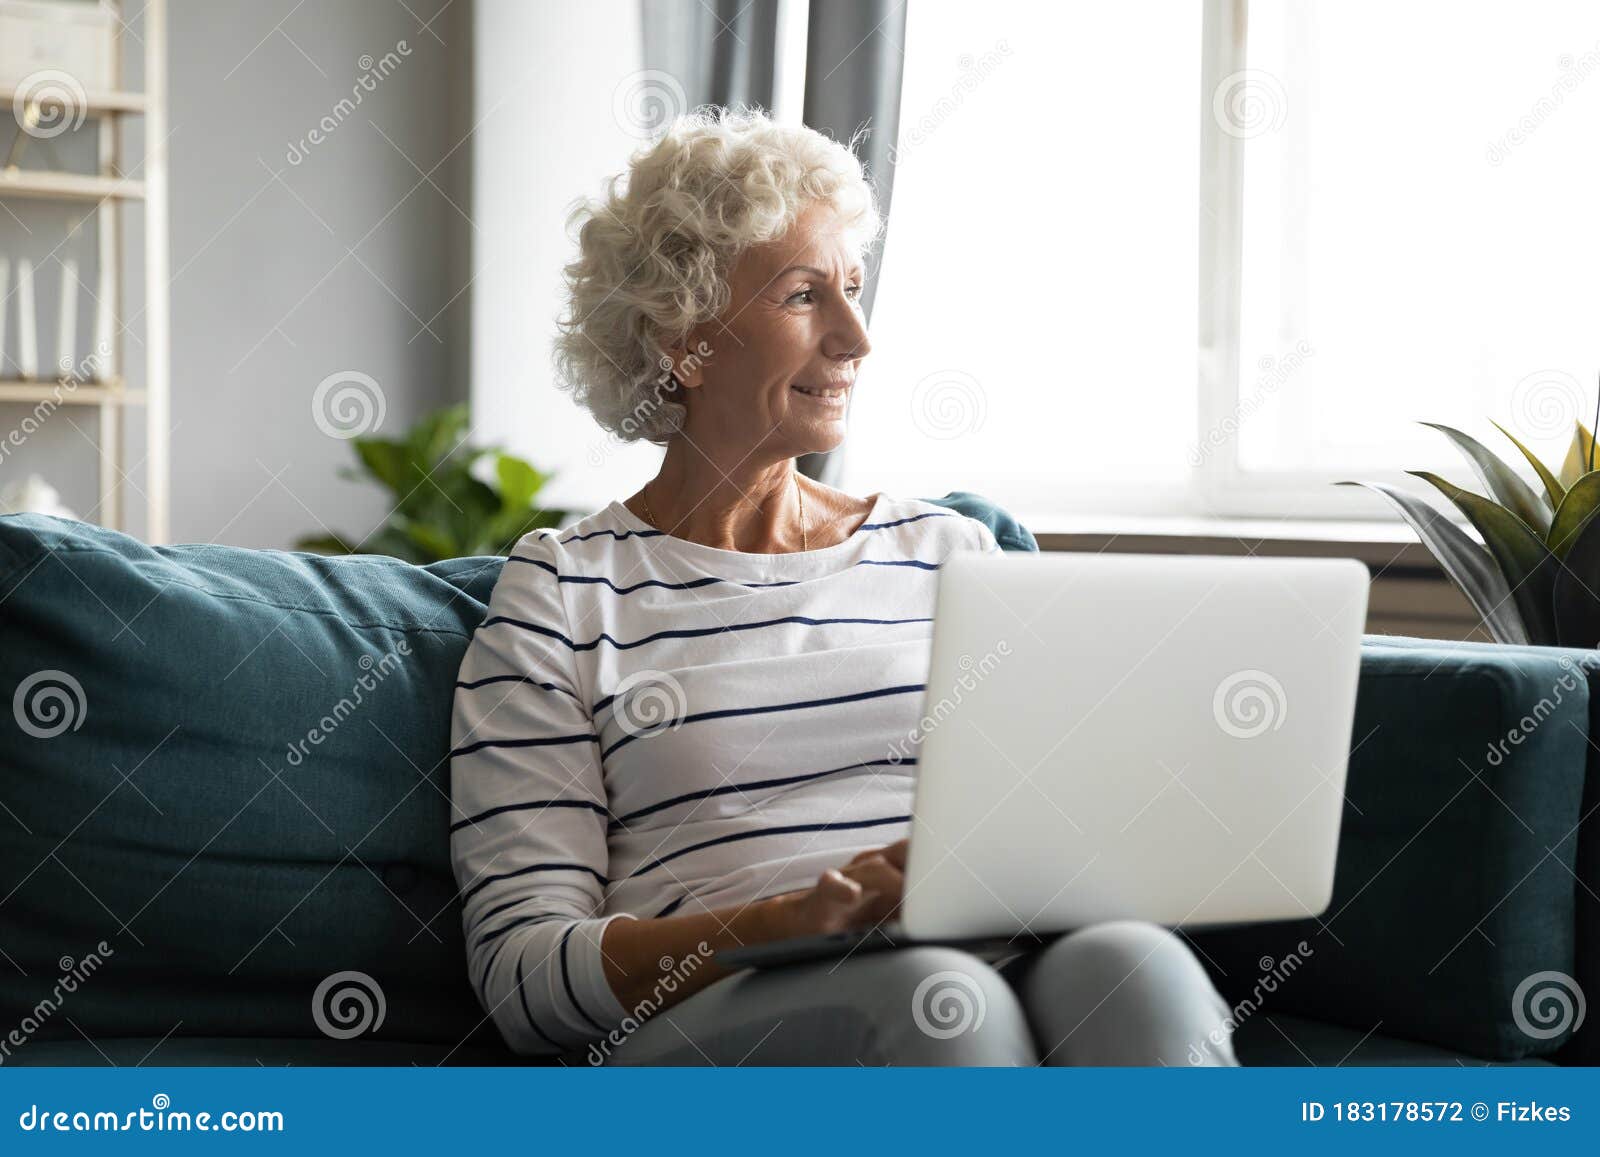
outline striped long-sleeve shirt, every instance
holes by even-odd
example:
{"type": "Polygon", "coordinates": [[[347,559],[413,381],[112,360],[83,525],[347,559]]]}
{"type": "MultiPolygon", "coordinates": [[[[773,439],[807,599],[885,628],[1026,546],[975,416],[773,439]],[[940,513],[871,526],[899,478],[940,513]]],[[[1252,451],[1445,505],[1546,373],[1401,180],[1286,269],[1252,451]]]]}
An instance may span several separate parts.
{"type": "Polygon", "coordinates": [[[486,616],[464,654],[455,693],[451,750],[452,860],[462,897],[470,979],[506,1041],[519,1052],[551,1054],[577,1049],[611,1031],[627,1014],[604,978],[598,944],[610,920],[727,908],[811,885],[822,871],[906,834],[939,566],[955,550],[999,550],[986,525],[933,504],[878,496],[865,522],[845,542],[804,553],[756,554],[721,550],[662,534],[616,502],[562,532],[538,531],[519,540],[494,588],[486,616]]]}

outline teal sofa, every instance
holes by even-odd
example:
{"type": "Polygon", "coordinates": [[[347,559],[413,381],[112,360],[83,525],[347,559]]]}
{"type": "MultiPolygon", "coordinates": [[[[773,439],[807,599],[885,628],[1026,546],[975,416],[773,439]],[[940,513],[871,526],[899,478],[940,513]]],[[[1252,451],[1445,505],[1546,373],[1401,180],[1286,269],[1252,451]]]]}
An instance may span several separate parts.
{"type": "MultiPolygon", "coordinates": [[[[504,559],[481,556],[417,567],[384,557],[340,557],[203,545],[156,548],[90,524],[36,515],[0,516],[0,1031],[0,1064],[512,1064],[466,982],[459,909],[447,854],[449,725],[456,670],[504,559]]],[[[1237,1012],[1236,1049],[1245,1063],[1595,1063],[1594,1025],[1550,1013],[1552,976],[1581,994],[1600,992],[1600,866],[1591,814],[1598,802],[1592,653],[1466,646],[1369,636],[1364,642],[1355,734],[1333,905],[1318,919],[1191,934],[1196,950],[1237,1012]],[[1563,676],[1574,686],[1549,702],[1563,676]]],[[[1026,529],[978,496],[956,492],[937,501],[985,520],[1007,550],[1037,549],[1026,529]]]]}

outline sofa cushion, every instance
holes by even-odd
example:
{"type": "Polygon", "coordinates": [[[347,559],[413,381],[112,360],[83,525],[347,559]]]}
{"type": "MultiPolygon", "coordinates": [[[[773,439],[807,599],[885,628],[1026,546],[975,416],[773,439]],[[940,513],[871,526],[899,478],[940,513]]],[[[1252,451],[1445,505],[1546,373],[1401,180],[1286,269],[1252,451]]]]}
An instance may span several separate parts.
{"type": "Polygon", "coordinates": [[[1457,650],[1444,646],[1395,647],[1368,636],[1363,654],[1333,896],[1328,910],[1317,918],[1193,933],[1190,938],[1235,1009],[1305,1015],[1495,1060],[1552,1054],[1570,1037],[1573,1017],[1559,1014],[1559,976],[1575,976],[1575,831],[1581,809],[1590,706],[1588,683],[1557,655],[1457,650]]]}
{"type": "MultiPolygon", "coordinates": [[[[203,545],[154,548],[92,524],[37,515],[0,516],[0,692],[15,708],[0,713],[0,950],[0,1032],[21,1023],[29,1040],[166,1036],[313,1037],[357,1023],[365,988],[378,1041],[499,1044],[466,981],[459,906],[448,857],[450,715],[458,666],[504,561],[498,557],[458,559],[422,567],[379,555],[340,557],[203,545]]],[[[1031,548],[1032,536],[985,500],[963,492],[938,501],[981,519],[1015,548],[1031,548]]]]}
{"type": "MultiPolygon", "coordinates": [[[[1584,788],[1579,818],[1562,837],[1562,843],[1571,846],[1575,867],[1574,890],[1576,953],[1574,978],[1583,992],[1600,998],[1600,744],[1600,652],[1575,648],[1519,647],[1473,642],[1447,642],[1399,636],[1372,636],[1372,643],[1402,649],[1442,649],[1466,655],[1492,655],[1516,661],[1522,655],[1570,662],[1587,684],[1589,707],[1584,788]]],[[[1568,1064],[1600,1065],[1600,1010],[1586,1017],[1560,1052],[1560,1060],[1568,1064]]]]}
{"type": "Polygon", "coordinates": [[[502,562],[497,558],[461,559],[422,568],[384,557],[340,557],[198,545],[155,548],[91,524],[34,515],[0,518],[0,688],[12,709],[0,712],[0,825],[0,942],[28,976],[7,966],[0,975],[0,1000],[9,1026],[66,980],[75,991],[31,1020],[30,1038],[77,1037],[71,1021],[93,1036],[185,1034],[315,1036],[312,996],[323,979],[345,970],[366,973],[385,996],[380,1038],[457,1042],[483,1020],[463,973],[464,952],[445,845],[449,712],[455,672],[502,562]],[[91,961],[96,971],[79,984],[71,978],[91,961]]]}

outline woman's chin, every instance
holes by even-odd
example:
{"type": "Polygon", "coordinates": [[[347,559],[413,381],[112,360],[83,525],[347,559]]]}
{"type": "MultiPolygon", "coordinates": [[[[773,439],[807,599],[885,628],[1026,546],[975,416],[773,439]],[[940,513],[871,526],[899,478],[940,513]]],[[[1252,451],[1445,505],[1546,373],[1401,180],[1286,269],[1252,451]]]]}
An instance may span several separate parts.
{"type": "Polygon", "coordinates": [[[813,422],[809,422],[796,440],[801,447],[796,454],[826,453],[838,448],[845,440],[847,432],[847,422],[842,418],[837,420],[813,422]]]}

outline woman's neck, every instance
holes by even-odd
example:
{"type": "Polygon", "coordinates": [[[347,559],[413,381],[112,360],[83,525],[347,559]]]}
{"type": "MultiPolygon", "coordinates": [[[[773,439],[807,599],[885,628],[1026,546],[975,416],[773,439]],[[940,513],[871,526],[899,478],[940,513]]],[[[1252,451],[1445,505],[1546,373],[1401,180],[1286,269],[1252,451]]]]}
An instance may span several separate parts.
{"type": "Polygon", "coordinates": [[[785,553],[804,549],[806,537],[802,519],[805,501],[798,489],[807,484],[800,479],[792,458],[766,464],[717,463],[693,448],[673,442],[656,477],[624,504],[665,533],[710,547],[747,553],[785,553]]]}

